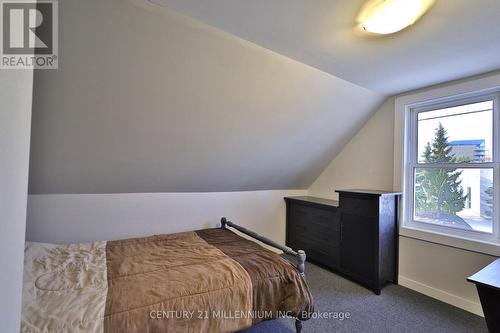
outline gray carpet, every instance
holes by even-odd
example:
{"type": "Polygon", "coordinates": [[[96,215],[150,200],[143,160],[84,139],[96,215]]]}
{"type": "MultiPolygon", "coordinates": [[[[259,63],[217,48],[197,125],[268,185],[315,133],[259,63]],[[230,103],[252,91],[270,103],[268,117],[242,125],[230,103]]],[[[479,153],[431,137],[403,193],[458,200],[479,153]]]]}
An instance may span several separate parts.
{"type": "MultiPolygon", "coordinates": [[[[379,297],[370,291],[317,266],[307,263],[306,271],[308,283],[315,300],[316,311],[323,312],[337,312],[350,313],[351,318],[342,320],[336,319],[312,319],[303,323],[303,333],[312,332],[384,332],[423,332],[427,333],[436,332],[451,332],[455,333],[466,332],[488,332],[483,318],[400,286],[390,285],[383,289],[379,297]]],[[[290,333],[295,332],[293,319],[279,319],[262,323],[239,333],[290,333]]]]}

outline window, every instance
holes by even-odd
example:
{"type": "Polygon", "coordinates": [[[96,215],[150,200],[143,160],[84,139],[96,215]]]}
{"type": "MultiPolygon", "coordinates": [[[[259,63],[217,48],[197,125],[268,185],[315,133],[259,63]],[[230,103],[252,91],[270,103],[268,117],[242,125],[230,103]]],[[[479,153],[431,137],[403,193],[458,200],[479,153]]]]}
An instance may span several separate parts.
{"type": "Polygon", "coordinates": [[[407,112],[407,127],[405,151],[405,217],[403,226],[423,231],[488,243],[498,244],[497,192],[500,162],[498,136],[500,130],[497,123],[498,105],[498,93],[465,98],[447,98],[446,102],[425,102],[409,108],[407,112]]]}

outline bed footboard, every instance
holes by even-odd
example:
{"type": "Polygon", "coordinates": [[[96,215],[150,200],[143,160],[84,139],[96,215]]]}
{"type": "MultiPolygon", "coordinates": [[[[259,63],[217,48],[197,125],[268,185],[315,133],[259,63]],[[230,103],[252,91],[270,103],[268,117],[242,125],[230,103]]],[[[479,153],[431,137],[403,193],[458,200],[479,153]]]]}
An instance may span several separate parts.
{"type": "MultiPolygon", "coordinates": [[[[305,278],[305,267],[306,255],[303,250],[299,250],[295,251],[289,247],[281,245],[244,227],[235,224],[223,217],[221,220],[221,228],[226,229],[229,227],[233,228],[244,234],[249,236],[265,244],[280,250],[287,254],[296,257],[296,266],[301,276],[305,278]]],[[[296,333],[301,333],[302,329],[302,321],[296,317],[295,322],[296,333]]]]}
{"type": "Polygon", "coordinates": [[[279,244],[244,227],[237,225],[223,217],[221,220],[221,228],[226,229],[229,227],[233,228],[265,244],[273,247],[282,251],[287,254],[296,257],[296,266],[301,275],[305,278],[305,267],[306,255],[303,250],[299,250],[295,251],[289,247],[279,244]]]}

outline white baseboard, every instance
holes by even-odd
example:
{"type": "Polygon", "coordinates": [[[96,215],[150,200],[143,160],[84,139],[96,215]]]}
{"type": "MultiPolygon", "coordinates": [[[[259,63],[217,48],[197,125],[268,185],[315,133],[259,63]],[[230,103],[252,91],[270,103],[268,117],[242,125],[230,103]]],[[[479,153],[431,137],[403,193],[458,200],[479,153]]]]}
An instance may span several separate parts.
{"type": "Polygon", "coordinates": [[[461,297],[433,287],[426,285],[414,280],[401,276],[399,276],[399,285],[403,286],[428,296],[449,304],[470,312],[480,316],[485,317],[480,304],[466,299],[461,297]]]}

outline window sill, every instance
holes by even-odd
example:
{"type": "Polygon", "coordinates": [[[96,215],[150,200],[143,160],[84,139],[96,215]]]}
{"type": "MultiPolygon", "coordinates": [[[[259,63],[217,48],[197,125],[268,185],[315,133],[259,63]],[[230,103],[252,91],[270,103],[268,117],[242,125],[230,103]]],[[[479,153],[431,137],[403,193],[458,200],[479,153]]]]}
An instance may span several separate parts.
{"type": "Polygon", "coordinates": [[[500,256],[500,248],[499,244],[490,243],[453,236],[447,235],[432,231],[419,229],[401,225],[399,233],[400,236],[412,238],[442,245],[484,254],[496,256],[500,256]]]}

